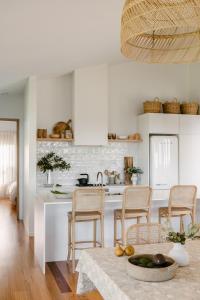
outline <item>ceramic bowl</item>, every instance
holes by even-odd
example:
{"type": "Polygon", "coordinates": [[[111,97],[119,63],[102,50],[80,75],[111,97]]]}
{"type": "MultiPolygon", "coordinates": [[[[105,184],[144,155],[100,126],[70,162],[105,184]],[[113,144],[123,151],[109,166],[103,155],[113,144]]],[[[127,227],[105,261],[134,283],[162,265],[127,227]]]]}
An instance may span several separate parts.
{"type": "MultiPolygon", "coordinates": [[[[132,263],[130,261],[132,257],[127,260],[126,264],[126,268],[127,274],[135,279],[142,281],[153,282],[159,282],[166,281],[171,279],[175,276],[178,266],[176,262],[171,258],[167,256],[164,256],[167,262],[168,262],[168,266],[164,267],[154,268],[148,268],[139,266],[132,263]]],[[[154,255],[144,254],[140,254],[142,255],[138,255],[132,256],[135,258],[143,257],[145,256],[149,257],[154,255]]]]}

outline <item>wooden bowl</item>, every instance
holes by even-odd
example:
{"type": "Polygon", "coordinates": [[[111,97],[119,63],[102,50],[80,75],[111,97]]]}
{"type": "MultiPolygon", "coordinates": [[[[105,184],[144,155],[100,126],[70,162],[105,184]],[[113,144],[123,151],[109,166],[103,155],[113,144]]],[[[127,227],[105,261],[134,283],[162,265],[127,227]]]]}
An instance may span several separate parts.
{"type": "Polygon", "coordinates": [[[149,282],[159,282],[166,281],[171,279],[175,276],[178,266],[176,262],[171,258],[167,256],[164,256],[167,262],[168,262],[168,266],[155,268],[157,267],[151,268],[144,267],[137,265],[136,265],[130,262],[132,257],[133,258],[149,257],[149,258],[154,256],[150,254],[139,254],[141,255],[136,255],[131,257],[127,260],[126,267],[127,274],[137,280],[149,282]]]}

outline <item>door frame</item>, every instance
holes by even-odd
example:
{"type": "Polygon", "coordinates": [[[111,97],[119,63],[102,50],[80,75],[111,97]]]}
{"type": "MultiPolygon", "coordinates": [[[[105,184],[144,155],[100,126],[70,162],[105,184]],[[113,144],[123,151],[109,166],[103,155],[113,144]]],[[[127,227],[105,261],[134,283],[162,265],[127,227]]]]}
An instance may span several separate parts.
{"type": "Polygon", "coordinates": [[[20,126],[20,119],[14,118],[0,118],[0,121],[6,121],[15,122],[16,124],[16,129],[17,149],[16,153],[17,161],[17,192],[16,207],[17,219],[19,220],[19,189],[19,170],[20,158],[20,154],[19,156],[20,151],[19,146],[20,148],[19,138],[20,134],[19,130],[20,126]]]}

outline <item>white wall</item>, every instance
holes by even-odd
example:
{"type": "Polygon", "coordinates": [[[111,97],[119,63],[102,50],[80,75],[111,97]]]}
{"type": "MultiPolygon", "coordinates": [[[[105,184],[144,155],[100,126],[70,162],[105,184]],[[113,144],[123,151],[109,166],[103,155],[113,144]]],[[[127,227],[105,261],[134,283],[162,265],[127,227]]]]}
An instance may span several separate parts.
{"type": "Polygon", "coordinates": [[[27,80],[25,92],[24,119],[24,220],[25,228],[29,236],[34,235],[34,204],[36,192],[36,139],[37,117],[37,97],[36,90],[37,92],[36,77],[31,77],[27,80]]]}
{"type": "Polygon", "coordinates": [[[24,176],[23,177],[24,171],[24,139],[24,120],[23,122],[24,114],[24,94],[19,94],[9,93],[4,95],[0,95],[0,118],[8,118],[19,119],[19,154],[20,152],[19,161],[19,218],[22,219],[23,217],[23,190],[24,184],[23,180],[24,176]]]}
{"type": "MultiPolygon", "coordinates": [[[[109,110],[108,114],[109,124],[109,131],[114,133],[123,134],[129,134],[137,131],[136,120],[136,116],[143,111],[142,103],[147,99],[152,99],[157,96],[164,100],[171,99],[176,96],[179,99],[184,100],[189,97],[190,89],[190,74],[188,70],[188,65],[158,65],[140,64],[132,62],[128,62],[109,66],[109,110]]],[[[54,124],[59,121],[69,120],[72,116],[72,74],[53,78],[38,79],[38,105],[37,128],[47,128],[50,133],[54,124]]]]}
{"type": "Polygon", "coordinates": [[[50,135],[54,124],[59,121],[66,121],[72,118],[72,74],[67,75],[53,78],[39,79],[37,81],[37,96],[38,100],[37,113],[37,128],[47,128],[50,135]]]}
{"type": "Polygon", "coordinates": [[[188,75],[190,82],[190,91],[191,99],[195,101],[197,100],[200,104],[200,63],[196,64],[191,64],[188,73],[190,74],[188,75]]]}
{"type": "Polygon", "coordinates": [[[142,104],[145,100],[154,98],[155,97],[159,97],[164,100],[173,99],[171,98],[176,97],[181,100],[182,100],[188,97],[188,76],[187,65],[159,65],[139,64],[132,62],[110,66],[109,79],[110,94],[109,111],[109,132],[116,132],[120,134],[128,134],[137,131],[137,121],[136,116],[144,111],[142,104]]]}

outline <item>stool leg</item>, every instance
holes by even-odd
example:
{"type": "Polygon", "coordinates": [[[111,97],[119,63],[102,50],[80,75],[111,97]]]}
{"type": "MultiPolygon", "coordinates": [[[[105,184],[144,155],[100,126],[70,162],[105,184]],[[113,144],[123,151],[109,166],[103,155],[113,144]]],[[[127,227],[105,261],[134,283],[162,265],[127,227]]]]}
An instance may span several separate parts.
{"type": "Polygon", "coordinates": [[[150,223],[151,222],[151,218],[150,209],[147,214],[147,223],[150,223]]]}
{"type": "Polygon", "coordinates": [[[104,216],[102,215],[100,220],[100,224],[101,236],[101,246],[103,249],[104,245],[104,216]]]}
{"type": "Polygon", "coordinates": [[[181,214],[180,219],[180,233],[183,233],[184,231],[184,225],[183,221],[183,217],[181,214]]]}
{"type": "Polygon", "coordinates": [[[192,224],[193,226],[195,223],[195,210],[193,208],[191,216],[192,224]]]}
{"type": "Polygon", "coordinates": [[[68,218],[68,249],[67,262],[71,261],[70,260],[71,254],[71,221],[69,217],[68,218]]]}
{"type": "Polygon", "coordinates": [[[126,242],[125,239],[125,220],[123,217],[121,220],[121,238],[122,244],[124,247],[126,242]]]}
{"type": "Polygon", "coordinates": [[[96,248],[96,220],[94,220],[93,225],[93,239],[94,243],[93,241],[93,247],[96,248]]]}
{"type": "Polygon", "coordinates": [[[71,225],[72,229],[72,271],[74,274],[75,270],[75,222],[76,221],[72,220],[72,227],[71,225]]]}
{"type": "Polygon", "coordinates": [[[115,213],[114,215],[114,248],[116,246],[117,236],[117,221],[115,213]]]}

